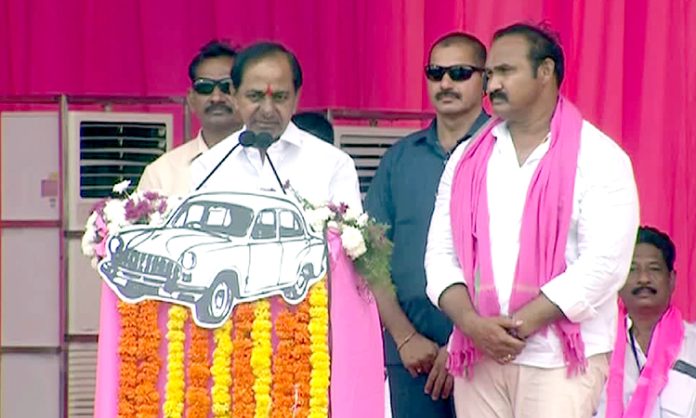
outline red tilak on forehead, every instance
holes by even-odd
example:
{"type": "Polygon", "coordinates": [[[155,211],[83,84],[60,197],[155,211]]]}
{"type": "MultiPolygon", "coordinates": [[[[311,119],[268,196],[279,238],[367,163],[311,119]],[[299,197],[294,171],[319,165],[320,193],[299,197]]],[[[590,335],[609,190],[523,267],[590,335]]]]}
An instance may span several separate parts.
{"type": "Polygon", "coordinates": [[[273,91],[271,86],[272,85],[268,84],[265,93],[266,96],[271,97],[273,95],[273,91]]]}

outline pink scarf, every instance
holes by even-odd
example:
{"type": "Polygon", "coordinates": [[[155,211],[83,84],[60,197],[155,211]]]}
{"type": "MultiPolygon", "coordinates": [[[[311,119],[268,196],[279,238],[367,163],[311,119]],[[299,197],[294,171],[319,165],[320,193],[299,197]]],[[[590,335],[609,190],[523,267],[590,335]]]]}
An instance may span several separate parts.
{"type": "Polygon", "coordinates": [[[649,418],[652,414],[656,399],[667,384],[668,374],[678,357],[684,336],[684,326],[681,314],[679,310],[670,305],[656,325],[652,334],[646,363],[641,372],[634,392],[625,411],[623,402],[625,357],[627,342],[626,337],[627,333],[626,324],[627,312],[623,303],[619,300],[619,317],[616,342],[610,365],[609,379],[607,385],[607,401],[606,418],[649,418]]]}
{"type": "MultiPolygon", "coordinates": [[[[524,209],[520,234],[520,248],[510,303],[510,312],[514,312],[539,295],[540,287],[566,270],[565,252],[573,204],[573,197],[581,130],[583,120],[578,110],[567,100],[560,96],[551,123],[551,143],[548,151],[539,164],[531,180],[524,209]]],[[[488,162],[496,141],[492,133],[493,127],[500,123],[500,119],[495,119],[483,128],[470,145],[458,164],[453,178],[451,200],[451,219],[454,247],[468,285],[469,295],[479,314],[485,316],[496,316],[500,314],[499,300],[493,277],[489,230],[489,216],[486,179],[488,162]]],[[[586,360],[579,325],[563,319],[551,325],[561,339],[564,357],[570,374],[584,371],[586,360]]],[[[455,327],[450,339],[448,367],[454,375],[461,375],[464,368],[471,372],[471,366],[480,359],[481,354],[470,339],[455,327]]]]}

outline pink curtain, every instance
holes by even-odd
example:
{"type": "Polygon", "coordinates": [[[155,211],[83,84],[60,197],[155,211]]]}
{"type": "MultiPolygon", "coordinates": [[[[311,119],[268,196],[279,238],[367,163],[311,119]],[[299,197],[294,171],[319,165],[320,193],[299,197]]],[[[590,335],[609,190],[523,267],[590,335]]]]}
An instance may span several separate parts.
{"type": "Polygon", "coordinates": [[[487,43],[495,29],[517,21],[547,21],[558,30],[566,51],[568,67],[564,90],[589,119],[618,141],[631,154],[638,180],[642,204],[642,221],[668,231],[675,240],[678,251],[678,287],[675,298],[688,319],[696,319],[696,277],[696,169],[688,157],[696,154],[696,125],[688,117],[696,113],[696,0],[581,0],[569,1],[547,0],[353,0],[347,1],[325,0],[119,0],[0,0],[0,94],[85,93],[146,95],[181,94],[187,87],[186,66],[198,47],[213,37],[225,38],[242,45],[260,39],[281,40],[297,53],[306,74],[301,106],[410,110],[428,109],[421,70],[429,44],[439,35],[455,29],[471,31],[487,43]]]}

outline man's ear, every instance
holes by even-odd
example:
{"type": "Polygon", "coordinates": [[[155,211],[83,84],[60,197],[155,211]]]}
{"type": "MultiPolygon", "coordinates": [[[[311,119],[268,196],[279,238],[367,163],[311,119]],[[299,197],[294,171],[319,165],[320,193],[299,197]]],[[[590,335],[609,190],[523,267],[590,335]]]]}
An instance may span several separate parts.
{"type": "Polygon", "coordinates": [[[555,74],[555,62],[550,58],[545,58],[540,64],[537,70],[537,77],[542,77],[546,83],[546,81],[550,81],[555,82],[554,78],[555,74]]]}
{"type": "Polygon", "coordinates": [[[301,87],[297,89],[295,95],[296,95],[295,100],[294,106],[293,107],[292,114],[295,114],[297,111],[297,107],[300,99],[301,91],[301,87]]]}
{"type": "Polygon", "coordinates": [[[186,95],[186,101],[189,108],[193,109],[193,103],[192,103],[195,92],[194,92],[193,88],[189,88],[186,95]]]}
{"type": "Polygon", "coordinates": [[[672,270],[670,273],[669,284],[671,294],[674,290],[676,285],[676,270],[672,270]]]}

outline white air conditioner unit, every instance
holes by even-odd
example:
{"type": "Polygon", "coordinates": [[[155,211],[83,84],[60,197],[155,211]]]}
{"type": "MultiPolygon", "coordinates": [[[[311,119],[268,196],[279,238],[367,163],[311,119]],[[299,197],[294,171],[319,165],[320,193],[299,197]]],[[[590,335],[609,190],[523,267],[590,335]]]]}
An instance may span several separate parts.
{"type": "Polygon", "coordinates": [[[335,144],[352,157],[355,163],[360,183],[360,190],[363,197],[367,191],[370,183],[379,165],[381,158],[389,147],[397,141],[402,138],[417,130],[417,128],[366,127],[358,126],[334,126],[335,144]]]}
{"type": "Polygon", "coordinates": [[[172,114],[135,113],[74,112],[69,112],[68,124],[66,182],[66,193],[68,216],[68,231],[82,231],[93,206],[101,199],[112,196],[112,186],[123,180],[132,180],[129,192],[134,190],[146,165],[154,160],[172,147],[172,114]]]}

